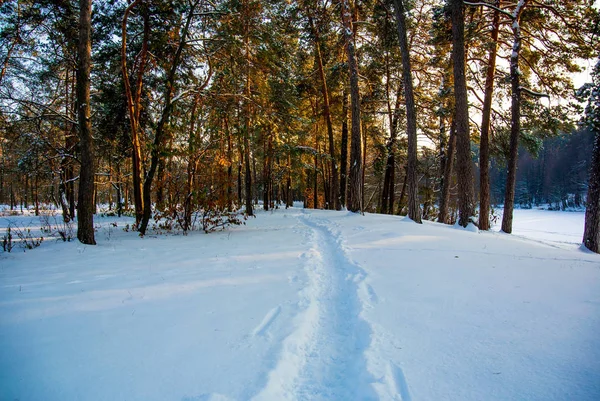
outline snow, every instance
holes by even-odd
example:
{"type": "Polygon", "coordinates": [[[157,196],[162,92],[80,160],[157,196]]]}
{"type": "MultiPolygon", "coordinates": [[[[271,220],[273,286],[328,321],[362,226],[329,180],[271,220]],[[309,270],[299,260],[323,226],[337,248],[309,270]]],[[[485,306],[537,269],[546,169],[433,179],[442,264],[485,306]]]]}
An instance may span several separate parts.
{"type": "MultiPolygon", "coordinates": [[[[569,212],[528,209],[514,209],[513,231],[512,235],[537,241],[559,248],[575,250],[581,245],[583,235],[585,214],[585,211],[569,212]]],[[[500,225],[502,218],[502,209],[499,209],[500,215],[492,230],[500,231],[500,225]]]]}
{"type": "MultiPolygon", "coordinates": [[[[405,400],[599,400],[600,392],[600,256],[579,250],[584,213],[514,210],[514,235],[463,229],[427,222],[420,225],[402,217],[293,209],[262,212],[242,226],[211,234],[149,235],[143,238],[122,229],[131,218],[96,218],[98,246],[58,242],[49,238],[34,250],[0,253],[0,400],[181,400],[405,400]]],[[[22,226],[39,224],[36,217],[15,216],[8,218],[22,226]]],[[[0,217],[1,228],[9,221],[0,217]]]]}

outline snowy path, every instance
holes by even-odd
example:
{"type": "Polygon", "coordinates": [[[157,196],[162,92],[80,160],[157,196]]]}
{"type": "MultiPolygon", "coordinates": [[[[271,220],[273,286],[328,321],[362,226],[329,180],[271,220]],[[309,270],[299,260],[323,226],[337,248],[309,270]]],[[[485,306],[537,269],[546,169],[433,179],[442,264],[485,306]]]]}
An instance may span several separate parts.
{"type": "MultiPolygon", "coordinates": [[[[564,243],[562,237],[525,239],[498,233],[475,233],[435,223],[416,224],[400,217],[292,208],[261,211],[244,225],[212,234],[154,235],[143,238],[122,229],[131,219],[98,219],[97,247],[47,241],[33,251],[0,254],[0,401],[108,401],[287,401],[324,400],[435,401],[525,400],[530,401],[600,401],[600,256],[581,251],[576,243],[564,243]]],[[[523,230],[540,228],[543,220],[546,232],[560,231],[570,220],[579,225],[581,215],[570,213],[551,220],[543,211],[529,211],[523,230]]]]}
{"type": "Polygon", "coordinates": [[[362,400],[377,399],[370,385],[372,381],[366,367],[364,352],[370,343],[371,329],[367,322],[361,318],[362,305],[358,295],[358,283],[364,279],[364,272],[350,261],[341,246],[339,234],[335,234],[326,220],[313,218],[310,213],[303,213],[298,218],[308,229],[307,233],[311,248],[303,256],[309,284],[302,292],[306,309],[296,318],[297,329],[284,341],[279,362],[271,373],[266,386],[254,399],[259,400],[341,400],[358,399],[362,400]]]}

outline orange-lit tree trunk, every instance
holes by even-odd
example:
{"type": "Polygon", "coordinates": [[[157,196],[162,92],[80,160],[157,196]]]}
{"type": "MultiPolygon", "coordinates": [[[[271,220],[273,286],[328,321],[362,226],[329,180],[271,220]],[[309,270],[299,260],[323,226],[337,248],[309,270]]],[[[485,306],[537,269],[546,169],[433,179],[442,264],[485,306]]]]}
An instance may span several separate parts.
{"type": "Polygon", "coordinates": [[[136,219],[136,225],[139,226],[143,217],[144,212],[142,167],[142,158],[139,120],[141,111],[141,98],[143,82],[143,76],[147,59],[149,34],[150,30],[149,23],[149,18],[146,10],[143,11],[144,27],[142,46],[135,85],[132,90],[129,74],[127,67],[127,21],[130,14],[135,7],[142,3],[142,0],[134,0],[126,9],[122,20],[121,55],[121,67],[126,95],[132,142],[132,166],[134,203],[136,219]]]}
{"type": "Polygon", "coordinates": [[[315,58],[317,62],[317,67],[321,83],[321,91],[323,99],[323,114],[325,119],[328,136],[328,140],[331,169],[330,198],[331,202],[330,209],[340,210],[340,203],[337,164],[334,143],[333,126],[331,116],[329,95],[327,83],[320,46],[320,38],[318,30],[315,25],[313,20],[309,13],[309,21],[314,38],[315,54],[315,58]]]}
{"type": "Polygon", "coordinates": [[[348,62],[350,79],[351,117],[351,142],[350,165],[348,200],[348,210],[355,212],[362,212],[363,207],[362,202],[362,194],[363,190],[362,181],[362,141],[361,128],[360,105],[360,97],[358,75],[358,65],[355,52],[354,39],[354,35],[352,29],[351,16],[352,16],[348,0],[341,0],[340,2],[346,53],[348,62]]]}
{"type": "Polygon", "coordinates": [[[474,197],[472,164],[471,160],[470,139],[465,60],[464,21],[464,5],[463,0],[451,0],[452,18],[452,33],[453,51],[452,49],[454,83],[456,138],[458,193],[459,225],[466,227],[474,213],[474,197]]]}
{"type": "MultiPolygon", "coordinates": [[[[489,218],[490,208],[489,154],[492,99],[493,95],[499,32],[500,13],[498,10],[494,10],[492,25],[490,51],[488,58],[485,87],[484,100],[482,114],[482,120],[480,140],[480,156],[479,160],[480,168],[480,197],[479,230],[490,230],[490,224],[489,218]]],[[[495,0],[494,6],[500,7],[500,0],[495,0]]]]}
{"type": "Polygon", "coordinates": [[[421,223],[421,213],[418,195],[417,164],[417,128],[415,104],[411,71],[410,52],[407,37],[405,15],[405,9],[403,0],[394,0],[397,24],[398,36],[401,50],[403,83],[406,107],[408,146],[407,180],[408,192],[408,217],[417,223],[421,223]]]}

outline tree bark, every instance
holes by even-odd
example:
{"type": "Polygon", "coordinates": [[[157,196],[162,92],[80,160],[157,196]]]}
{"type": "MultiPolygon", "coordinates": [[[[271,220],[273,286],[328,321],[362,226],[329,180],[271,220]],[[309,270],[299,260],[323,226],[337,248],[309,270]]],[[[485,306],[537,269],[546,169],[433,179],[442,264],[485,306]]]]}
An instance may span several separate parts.
{"type": "Polygon", "coordinates": [[[151,202],[151,192],[154,176],[159,163],[160,151],[164,145],[163,140],[165,129],[172,111],[172,95],[175,83],[177,69],[180,63],[182,53],[193,17],[195,8],[198,3],[194,2],[191,6],[187,16],[185,24],[181,32],[180,40],[165,82],[164,106],[156,129],[154,141],[151,151],[151,157],[150,166],[144,182],[143,191],[143,203],[145,206],[142,221],[139,229],[140,235],[145,235],[152,211],[151,202]]]}
{"type": "Polygon", "coordinates": [[[267,135],[265,147],[265,154],[263,168],[263,208],[266,212],[271,205],[272,197],[272,168],[273,146],[272,133],[270,127],[267,130],[267,135]]]}
{"type": "Polygon", "coordinates": [[[348,95],[346,90],[344,88],[343,95],[342,120],[341,141],[340,173],[340,205],[342,208],[346,206],[347,180],[347,167],[348,145],[348,125],[347,121],[348,107],[348,95]]]}
{"type": "Polygon", "coordinates": [[[250,103],[251,90],[250,83],[250,65],[249,32],[249,16],[245,16],[244,27],[244,32],[246,68],[245,108],[244,123],[244,135],[243,139],[244,143],[245,179],[245,213],[249,216],[253,216],[252,197],[252,180],[250,162],[250,146],[249,142],[250,128],[250,114],[251,110],[250,103]]]}
{"type": "Polygon", "coordinates": [[[518,162],[518,146],[520,130],[520,116],[521,94],[520,82],[519,59],[521,44],[520,17],[524,8],[527,4],[529,0],[520,0],[513,13],[512,27],[513,35],[513,47],[510,60],[511,102],[511,122],[510,147],[508,165],[508,171],[505,195],[503,216],[501,228],[504,233],[512,233],[512,227],[517,166],[518,162]]]}
{"type": "MultiPolygon", "coordinates": [[[[73,159],[66,163],[64,173],[65,171],[67,204],[69,209],[69,215],[72,221],[75,217],[75,209],[76,205],[75,186],[76,177],[75,176],[73,159]]],[[[70,123],[68,125],[70,129],[70,134],[65,139],[65,145],[69,154],[73,154],[77,146],[77,141],[78,133],[76,124],[70,123]]],[[[71,91],[70,95],[71,101],[71,105],[67,110],[66,114],[69,115],[69,112],[73,116],[73,120],[77,118],[77,113],[74,106],[76,102],[75,99],[75,93],[76,79],[75,74],[72,74],[71,83],[71,91]]]]}
{"type": "Polygon", "coordinates": [[[587,193],[585,221],[583,240],[583,245],[594,252],[600,253],[600,57],[592,73],[593,85],[590,89],[590,96],[586,110],[586,117],[591,133],[595,135],[594,145],[589,173],[588,189],[587,193]]]}
{"type": "MultiPolygon", "coordinates": [[[[480,168],[480,195],[479,230],[490,230],[490,224],[489,216],[490,210],[490,192],[489,169],[489,149],[492,100],[493,94],[499,31],[500,13],[498,10],[494,10],[491,35],[491,46],[488,61],[486,75],[485,90],[483,106],[480,142],[480,156],[479,160],[480,168]]],[[[495,0],[494,4],[498,9],[500,6],[500,0],[495,0]]]]}
{"type": "Polygon", "coordinates": [[[448,148],[445,157],[440,200],[440,207],[439,211],[438,222],[446,224],[449,223],[448,218],[448,211],[450,196],[451,181],[454,161],[454,156],[456,144],[456,133],[454,119],[451,124],[450,134],[448,142],[448,148]]]}
{"type": "MultiPolygon", "coordinates": [[[[249,102],[250,101],[246,100],[247,103],[245,120],[244,135],[243,139],[244,145],[244,162],[245,172],[244,176],[245,180],[245,213],[249,216],[253,216],[252,197],[252,181],[250,159],[249,131],[250,127],[250,107],[249,102]]],[[[249,78],[248,80],[247,86],[248,88],[246,92],[248,96],[250,92],[249,85],[249,78]]]]}
{"type": "Polygon", "coordinates": [[[233,211],[233,144],[227,116],[224,116],[224,126],[227,137],[227,158],[228,162],[227,175],[227,205],[228,211],[233,211]]]}
{"type": "Polygon", "coordinates": [[[91,0],[80,0],[78,56],[77,77],[77,100],[81,164],[79,186],[77,219],[78,223],[77,237],[82,244],[95,245],[96,243],[94,235],[93,216],[95,208],[94,201],[94,162],[93,139],[91,129],[90,92],[91,48],[91,11],[92,7],[91,0]]]}
{"type": "Polygon", "coordinates": [[[341,10],[346,52],[348,61],[350,78],[351,116],[351,143],[350,166],[348,201],[348,210],[355,212],[362,212],[363,208],[362,201],[362,194],[363,190],[362,181],[362,141],[361,128],[360,105],[360,97],[358,75],[358,64],[356,59],[351,19],[351,13],[348,0],[341,0],[341,10]]]}
{"type": "Polygon", "coordinates": [[[144,213],[143,192],[142,163],[141,141],[140,136],[139,119],[141,111],[141,98],[143,82],[143,76],[147,59],[149,35],[150,30],[148,13],[145,9],[143,13],[144,23],[144,30],[142,43],[142,47],[135,86],[135,92],[132,91],[129,75],[127,68],[127,20],[133,8],[140,4],[140,0],[134,0],[125,10],[122,22],[121,53],[121,67],[126,95],[132,140],[132,172],[135,214],[136,218],[136,225],[139,226],[143,218],[144,213]]]}
{"type": "Polygon", "coordinates": [[[403,184],[401,190],[400,196],[398,202],[398,208],[397,213],[400,214],[402,210],[403,209],[402,204],[406,191],[407,181],[406,166],[404,166],[404,170],[405,174],[404,175],[403,184]]]}
{"type": "Polygon", "coordinates": [[[337,165],[335,152],[333,128],[330,110],[330,103],[327,83],[320,46],[320,38],[318,29],[315,26],[312,17],[309,12],[309,21],[314,38],[315,54],[315,58],[317,62],[317,66],[321,83],[321,91],[323,99],[323,114],[325,118],[328,137],[331,171],[330,197],[331,203],[330,208],[337,210],[340,210],[340,203],[337,165]]]}
{"type": "Polygon", "coordinates": [[[362,141],[363,145],[362,150],[362,165],[363,167],[361,171],[361,194],[362,192],[361,201],[361,211],[364,212],[366,203],[365,202],[365,184],[366,160],[368,140],[367,135],[367,130],[363,121],[361,130],[362,134],[362,141]]]}
{"type": "MultiPolygon", "coordinates": [[[[69,155],[74,150],[75,146],[73,143],[73,124],[69,123],[65,123],[65,153],[67,154],[62,156],[60,162],[59,179],[58,190],[59,202],[61,206],[63,222],[68,223],[75,218],[74,214],[70,209],[69,195],[68,191],[69,187],[70,176],[72,176],[71,159],[69,155]]],[[[65,72],[65,115],[72,115],[73,110],[71,110],[72,103],[70,99],[69,89],[71,81],[68,67],[65,72]]],[[[72,203],[74,206],[74,198],[72,203]]]]}
{"type": "Polygon", "coordinates": [[[291,160],[291,154],[288,154],[288,159],[287,163],[288,171],[286,183],[286,209],[293,206],[292,182],[291,175],[291,167],[292,169],[291,160]]]}
{"type": "Polygon", "coordinates": [[[397,138],[397,129],[399,117],[399,111],[401,103],[402,87],[399,85],[396,95],[396,100],[394,109],[392,109],[390,98],[390,86],[391,76],[389,68],[389,60],[386,56],[386,86],[388,117],[390,128],[390,136],[386,146],[386,151],[387,155],[382,192],[380,212],[384,214],[393,214],[394,207],[395,185],[395,145],[397,138]]]}
{"type": "Polygon", "coordinates": [[[464,5],[463,0],[451,0],[452,10],[453,70],[454,82],[456,137],[458,192],[459,225],[466,227],[474,213],[474,199],[473,176],[471,157],[468,106],[465,67],[464,15],[464,5]]]}
{"type": "Polygon", "coordinates": [[[237,170],[237,190],[238,208],[243,204],[242,193],[242,186],[243,188],[242,179],[242,172],[243,168],[242,168],[244,157],[244,147],[241,139],[238,137],[238,152],[239,154],[237,170]]]}
{"type": "Polygon", "coordinates": [[[408,205],[408,215],[410,219],[421,224],[421,213],[418,195],[417,164],[417,129],[415,103],[411,71],[410,52],[407,37],[405,15],[405,9],[403,0],[394,0],[398,35],[400,45],[402,61],[402,71],[405,103],[406,107],[408,146],[407,179],[408,195],[407,201],[408,205]]]}
{"type": "Polygon", "coordinates": [[[395,156],[394,144],[395,140],[391,137],[386,146],[387,157],[386,160],[386,166],[384,174],[384,179],[382,187],[382,193],[380,205],[380,213],[385,214],[392,214],[393,210],[393,204],[392,195],[394,191],[395,156]]]}
{"type": "Polygon", "coordinates": [[[314,156],[314,170],[313,193],[313,208],[316,209],[318,208],[318,156],[319,150],[317,132],[318,134],[318,126],[315,130],[315,151],[316,149],[314,156]]]}
{"type": "MultiPolygon", "coordinates": [[[[588,190],[586,204],[585,223],[583,239],[583,245],[595,253],[600,253],[600,129],[598,121],[596,121],[594,129],[591,131],[595,132],[595,140],[589,176],[588,190]]],[[[595,104],[596,109],[600,111],[600,98],[596,95],[595,104]]]]}
{"type": "Polygon", "coordinates": [[[195,184],[196,162],[196,153],[195,144],[196,140],[195,136],[196,113],[200,99],[200,91],[198,91],[195,96],[190,113],[190,124],[188,142],[188,153],[187,174],[184,205],[184,223],[182,228],[185,232],[191,229],[192,216],[193,212],[193,193],[195,184]]]}

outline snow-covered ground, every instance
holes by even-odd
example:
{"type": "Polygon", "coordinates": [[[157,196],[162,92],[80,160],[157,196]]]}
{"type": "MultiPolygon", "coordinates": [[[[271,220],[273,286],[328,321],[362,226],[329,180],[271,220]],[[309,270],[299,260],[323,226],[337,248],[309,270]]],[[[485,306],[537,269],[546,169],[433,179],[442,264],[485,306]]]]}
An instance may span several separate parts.
{"type": "MultiPolygon", "coordinates": [[[[572,249],[572,245],[580,246],[583,237],[585,212],[572,212],[554,211],[530,209],[518,209],[514,211],[513,231],[513,235],[531,239],[563,248],[572,249]]],[[[496,224],[495,229],[500,230],[503,210],[499,209],[500,215],[496,224]]]]}
{"type": "MultiPolygon", "coordinates": [[[[433,223],[418,225],[400,217],[295,209],[260,212],[244,226],[212,234],[138,236],[122,229],[131,219],[98,218],[97,247],[48,239],[37,249],[0,254],[0,401],[126,400],[160,401],[243,400],[479,400],[600,400],[600,256],[579,249],[584,214],[515,210],[514,236],[495,232],[477,233],[433,223]]],[[[36,217],[9,217],[20,226],[40,224],[36,217]]],[[[2,228],[8,220],[0,218],[2,228]]]]}

